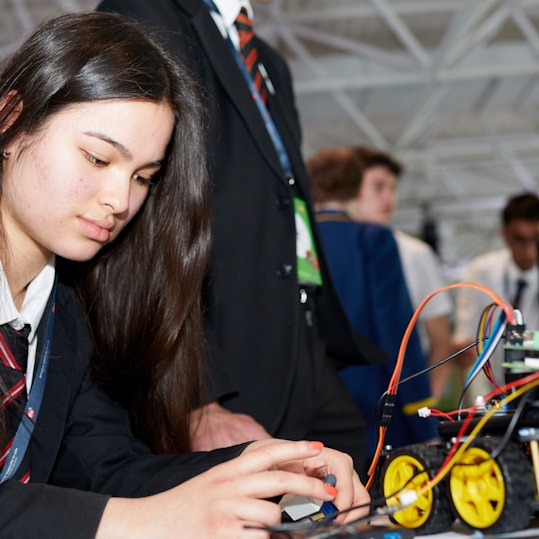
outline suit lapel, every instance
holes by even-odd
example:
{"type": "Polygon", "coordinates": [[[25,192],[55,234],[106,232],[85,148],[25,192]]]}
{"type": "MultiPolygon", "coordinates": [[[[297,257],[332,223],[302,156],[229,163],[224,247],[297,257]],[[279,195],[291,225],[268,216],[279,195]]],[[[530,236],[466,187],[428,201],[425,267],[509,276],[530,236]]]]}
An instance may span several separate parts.
{"type": "Polygon", "coordinates": [[[214,23],[203,1],[183,0],[176,0],[177,4],[182,4],[184,9],[190,13],[194,30],[198,34],[200,43],[217,77],[245,123],[254,140],[268,164],[282,181],[285,181],[279,159],[261,116],[240,71],[237,66],[233,54],[227,46],[223,48],[223,37],[214,23]]]}

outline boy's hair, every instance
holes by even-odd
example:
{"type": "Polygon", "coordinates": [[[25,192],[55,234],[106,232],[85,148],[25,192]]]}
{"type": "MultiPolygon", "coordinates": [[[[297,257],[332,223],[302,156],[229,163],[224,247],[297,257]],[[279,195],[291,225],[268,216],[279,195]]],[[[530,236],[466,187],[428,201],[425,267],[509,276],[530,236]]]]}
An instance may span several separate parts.
{"type": "Polygon", "coordinates": [[[363,171],[359,160],[352,150],[344,148],[335,148],[321,151],[314,155],[307,161],[306,166],[312,195],[314,202],[319,203],[331,201],[347,201],[356,197],[361,183],[363,171]]]}
{"type": "Polygon", "coordinates": [[[375,166],[382,166],[386,168],[398,178],[401,176],[404,171],[403,165],[389,154],[370,147],[359,146],[352,149],[359,159],[364,170],[368,169],[375,166]]]}
{"type": "Polygon", "coordinates": [[[511,197],[502,212],[502,221],[503,225],[507,225],[512,221],[519,219],[533,221],[539,221],[539,199],[535,194],[527,192],[511,197]]]}

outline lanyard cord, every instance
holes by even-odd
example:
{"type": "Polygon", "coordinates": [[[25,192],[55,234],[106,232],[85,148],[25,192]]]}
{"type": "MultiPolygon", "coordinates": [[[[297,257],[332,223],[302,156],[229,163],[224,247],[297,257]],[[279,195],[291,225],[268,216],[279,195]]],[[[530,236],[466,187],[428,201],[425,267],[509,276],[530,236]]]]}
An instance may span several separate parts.
{"type": "Polygon", "coordinates": [[[26,452],[36,423],[43,398],[46,382],[53,331],[57,289],[58,285],[58,275],[56,275],[51,296],[51,305],[47,320],[45,339],[45,343],[41,357],[38,364],[35,378],[32,385],[21,421],[18,427],[6,462],[5,462],[0,475],[0,484],[14,476],[20,465],[26,452]]]}
{"type": "MultiPolygon", "coordinates": [[[[274,147],[278,155],[283,171],[287,179],[293,178],[292,169],[288,155],[278,129],[262,99],[240,54],[234,45],[227,30],[227,41],[237,64],[249,88],[252,97],[261,115],[274,147]]],[[[204,0],[209,9],[220,16],[221,15],[213,0],[204,0]]]]}

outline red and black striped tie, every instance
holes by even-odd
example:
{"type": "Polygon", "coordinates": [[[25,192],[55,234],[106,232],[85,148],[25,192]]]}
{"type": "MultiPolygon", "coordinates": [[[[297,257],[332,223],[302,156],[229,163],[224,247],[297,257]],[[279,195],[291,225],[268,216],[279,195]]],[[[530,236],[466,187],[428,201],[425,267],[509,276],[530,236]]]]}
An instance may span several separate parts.
{"type": "MultiPolygon", "coordinates": [[[[30,327],[26,326],[18,332],[9,325],[0,325],[0,378],[4,387],[1,397],[1,409],[6,421],[7,445],[0,451],[0,470],[7,459],[16,432],[21,420],[27,401],[26,374],[28,350],[28,336],[30,327]]],[[[24,458],[15,476],[20,482],[27,483],[30,478],[30,472],[27,464],[30,458],[24,458]]]]}
{"type": "Polygon", "coordinates": [[[254,35],[252,21],[248,16],[246,8],[242,7],[240,12],[235,21],[235,25],[238,32],[240,44],[240,48],[243,59],[255,85],[264,103],[267,104],[267,89],[262,75],[259,68],[258,59],[258,53],[253,40],[254,35]]]}

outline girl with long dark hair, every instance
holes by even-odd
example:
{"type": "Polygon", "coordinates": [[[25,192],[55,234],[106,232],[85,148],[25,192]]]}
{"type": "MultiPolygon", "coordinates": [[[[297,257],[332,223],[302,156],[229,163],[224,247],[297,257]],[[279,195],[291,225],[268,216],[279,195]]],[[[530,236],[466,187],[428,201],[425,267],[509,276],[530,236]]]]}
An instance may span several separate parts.
{"type": "Polygon", "coordinates": [[[4,537],[160,537],[268,537],[268,532],[249,529],[245,525],[265,526],[279,522],[280,508],[267,499],[288,492],[331,500],[342,508],[369,500],[348,457],[314,442],[261,441],[207,453],[178,453],[189,448],[188,415],[201,388],[203,345],[200,306],[200,289],[209,247],[207,190],[202,147],[202,121],[196,86],[177,60],[134,25],[113,14],[67,14],[42,25],[0,69],[0,149],[1,159],[0,236],[0,387],[2,395],[0,461],[0,534],[4,537]],[[328,472],[338,476],[338,492],[321,480],[328,472]]]}

